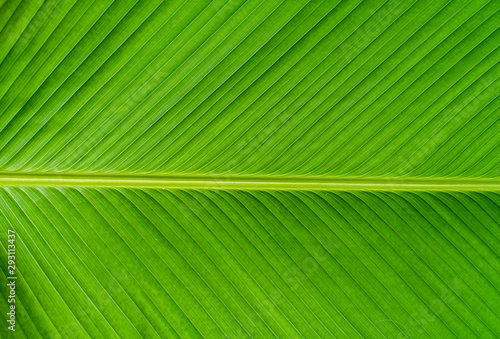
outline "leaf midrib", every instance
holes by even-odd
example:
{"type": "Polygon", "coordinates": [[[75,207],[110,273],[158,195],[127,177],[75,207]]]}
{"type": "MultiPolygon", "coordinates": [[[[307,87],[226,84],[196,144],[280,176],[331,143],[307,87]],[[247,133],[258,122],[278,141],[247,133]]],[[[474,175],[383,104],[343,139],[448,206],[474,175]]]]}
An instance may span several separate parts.
{"type": "Polygon", "coordinates": [[[289,176],[254,176],[232,175],[207,175],[171,174],[167,175],[155,174],[67,173],[0,172],[0,185],[19,186],[35,185],[40,186],[76,186],[99,187],[140,187],[173,188],[218,189],[277,189],[288,190],[303,189],[352,191],[357,190],[414,191],[500,191],[500,179],[466,178],[393,177],[311,177],[289,176]]]}

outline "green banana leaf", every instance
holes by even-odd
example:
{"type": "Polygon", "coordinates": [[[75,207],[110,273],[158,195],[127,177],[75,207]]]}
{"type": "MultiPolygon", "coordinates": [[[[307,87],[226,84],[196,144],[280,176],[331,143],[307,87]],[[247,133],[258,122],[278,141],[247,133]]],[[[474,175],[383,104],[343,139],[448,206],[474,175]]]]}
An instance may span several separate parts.
{"type": "Polygon", "coordinates": [[[483,0],[197,0],[0,0],[0,296],[1,338],[500,338],[500,132],[499,86],[500,2],[483,0]]]}

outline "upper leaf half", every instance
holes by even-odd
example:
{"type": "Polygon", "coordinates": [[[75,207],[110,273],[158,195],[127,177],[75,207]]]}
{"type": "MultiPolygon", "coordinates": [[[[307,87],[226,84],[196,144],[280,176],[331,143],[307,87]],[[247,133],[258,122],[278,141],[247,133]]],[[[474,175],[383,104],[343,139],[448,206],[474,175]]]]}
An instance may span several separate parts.
{"type": "Polygon", "coordinates": [[[0,171],[114,172],[141,173],[280,175],[472,177],[498,178],[500,174],[498,87],[499,1],[241,1],[100,1],[34,1],[28,4],[8,0],[0,9],[0,171]]]}

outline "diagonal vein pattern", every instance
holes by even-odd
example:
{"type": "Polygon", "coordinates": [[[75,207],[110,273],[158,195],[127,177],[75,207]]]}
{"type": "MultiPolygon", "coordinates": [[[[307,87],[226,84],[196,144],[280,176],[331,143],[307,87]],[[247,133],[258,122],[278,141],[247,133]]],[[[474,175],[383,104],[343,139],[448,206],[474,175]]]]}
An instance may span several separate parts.
{"type": "Polygon", "coordinates": [[[499,178],[500,162],[497,133],[499,127],[498,100],[498,1],[260,1],[226,0],[189,2],[123,1],[50,1],[16,5],[11,0],[2,5],[0,41],[0,171],[223,175],[283,175],[399,177],[499,178]]]}
{"type": "Polygon", "coordinates": [[[421,193],[268,191],[175,190],[120,188],[8,187],[0,190],[2,228],[13,227],[18,233],[19,298],[24,302],[36,299],[39,306],[25,309],[18,319],[26,337],[61,335],[65,337],[115,337],[134,334],[150,337],[241,337],[398,337],[494,337],[500,335],[500,299],[499,194],[495,193],[421,193]]]}
{"type": "MultiPolygon", "coordinates": [[[[12,293],[4,282],[12,278],[9,230],[16,233],[16,338],[500,338],[500,216],[499,1],[485,0],[171,0],[0,0],[0,295],[12,293]]],[[[0,300],[1,313],[13,306],[3,296],[0,300]]],[[[2,322],[0,338],[12,334],[2,322]]]]}

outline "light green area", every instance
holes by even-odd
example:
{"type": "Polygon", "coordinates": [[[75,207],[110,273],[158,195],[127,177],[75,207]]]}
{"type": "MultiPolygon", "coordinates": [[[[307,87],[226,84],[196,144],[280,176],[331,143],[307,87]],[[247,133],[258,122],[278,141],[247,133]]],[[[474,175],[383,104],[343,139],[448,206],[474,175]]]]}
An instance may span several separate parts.
{"type": "Polygon", "coordinates": [[[25,29],[18,17],[31,18],[36,10],[36,1],[23,1],[13,13],[5,12],[10,18],[0,35],[0,171],[140,173],[144,174],[345,176],[394,177],[435,177],[500,178],[498,87],[499,62],[499,1],[465,1],[429,0],[415,1],[241,1],[102,1],[65,1],[56,6],[47,0],[25,29]]]}
{"type": "Polygon", "coordinates": [[[500,1],[479,0],[196,0],[0,0],[0,338],[359,338],[500,338],[500,132],[499,87],[500,1]],[[16,332],[7,330],[9,268],[7,254],[9,228],[16,231],[16,332]]]}
{"type": "Polygon", "coordinates": [[[29,185],[44,186],[124,187],[175,188],[208,189],[268,189],[291,190],[307,190],[376,191],[380,190],[385,191],[500,191],[500,180],[492,179],[409,178],[405,177],[384,178],[354,177],[321,177],[305,176],[301,177],[287,176],[221,176],[163,175],[90,174],[46,173],[0,173],[0,185],[17,186],[25,186],[29,185]]]}

